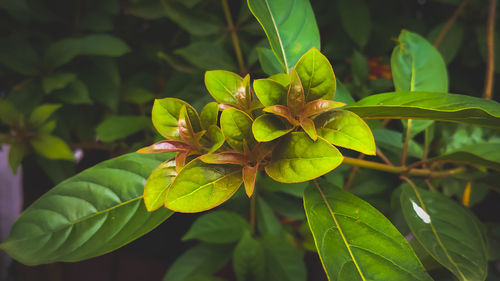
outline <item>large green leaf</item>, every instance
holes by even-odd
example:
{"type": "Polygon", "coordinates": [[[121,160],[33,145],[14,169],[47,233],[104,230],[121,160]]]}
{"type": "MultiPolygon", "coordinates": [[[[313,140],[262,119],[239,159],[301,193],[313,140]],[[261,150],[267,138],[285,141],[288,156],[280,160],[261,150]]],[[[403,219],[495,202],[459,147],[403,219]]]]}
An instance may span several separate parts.
{"type": "Polygon", "coordinates": [[[445,63],[438,50],[435,49],[426,39],[415,33],[403,30],[398,39],[399,45],[395,47],[391,56],[391,66],[394,84],[396,91],[415,91],[448,92],[448,77],[445,63]]]}
{"type": "Polygon", "coordinates": [[[161,163],[161,159],[169,158],[164,154],[152,154],[146,155],[133,153],[103,162],[59,184],[41,197],[21,214],[13,226],[10,234],[0,247],[18,261],[28,265],[34,265],[59,261],[73,262],[86,259],[104,254],[114,250],[136,239],[153,229],[171,215],[171,211],[164,209],[150,213],[146,209],[142,201],[143,186],[146,179],[154,168],[161,163]]]}
{"type": "Polygon", "coordinates": [[[165,201],[167,192],[170,185],[177,175],[175,164],[175,160],[167,160],[154,169],[148,178],[145,184],[144,189],[144,202],[146,207],[149,212],[154,211],[164,206],[165,201]]]}
{"type": "Polygon", "coordinates": [[[279,116],[271,114],[265,114],[260,116],[253,122],[252,127],[252,131],[254,136],[257,141],[264,142],[270,141],[282,136],[293,130],[294,128],[287,120],[279,116]]]}
{"type": "Polygon", "coordinates": [[[272,153],[272,159],[265,169],[268,175],[277,181],[290,183],[295,182],[301,182],[314,179],[332,170],[342,162],[343,157],[338,150],[324,139],[320,137],[316,142],[312,141],[304,132],[297,132],[289,134],[282,138],[272,153]]]}
{"type": "Polygon", "coordinates": [[[200,217],[194,222],[189,230],[182,239],[184,240],[195,239],[210,243],[231,243],[240,240],[245,232],[251,228],[244,218],[236,213],[221,210],[206,214],[205,214],[200,217]]]}
{"type": "Polygon", "coordinates": [[[351,112],[343,110],[336,110],[327,112],[317,116],[314,120],[318,134],[332,144],[355,150],[370,155],[375,155],[376,150],[374,138],[370,129],[366,123],[358,116],[351,112]]]}
{"type": "Polygon", "coordinates": [[[264,248],[260,241],[257,240],[252,237],[249,231],[246,231],[234,250],[233,265],[238,281],[253,281],[266,280],[266,265],[264,248]]]}
{"type": "Polygon", "coordinates": [[[283,69],[273,51],[269,48],[267,48],[257,47],[256,50],[258,55],[258,59],[262,69],[266,74],[271,75],[283,72],[283,69]]]}
{"type": "Polygon", "coordinates": [[[253,14],[261,24],[268,38],[272,49],[277,57],[285,72],[295,65],[299,59],[305,52],[314,47],[320,50],[320,37],[314,13],[308,0],[296,0],[292,1],[286,0],[248,0],[248,6],[253,14]]]}
{"type": "Polygon", "coordinates": [[[149,119],[143,116],[114,116],[107,119],[102,122],[98,125],[96,129],[97,135],[101,141],[106,142],[112,142],[126,137],[147,128],[150,124],[149,119]]]}
{"type": "MultiPolygon", "coordinates": [[[[454,23],[442,40],[438,48],[445,62],[448,64],[453,61],[462,46],[462,41],[464,33],[464,28],[462,24],[458,22],[454,23]]],[[[435,41],[441,33],[447,22],[442,24],[438,25],[431,30],[427,37],[430,42],[435,42],[435,41]]]]}
{"type": "Polygon", "coordinates": [[[254,146],[256,142],[252,133],[252,119],[244,112],[235,108],[227,108],[222,112],[220,120],[220,125],[223,133],[229,145],[234,149],[243,153],[244,149],[244,142],[250,149],[254,146]]]}
{"type": "Polygon", "coordinates": [[[236,191],[242,182],[241,166],[235,165],[225,165],[207,164],[196,158],[184,167],[171,185],[167,194],[166,199],[165,206],[170,209],[176,211],[190,213],[204,211],[215,207],[221,204],[230,198],[236,191]]]}
{"type": "Polygon", "coordinates": [[[56,68],[69,62],[77,56],[82,55],[116,56],[120,56],[130,51],[130,49],[125,42],[118,38],[107,34],[92,34],[77,38],[71,38],[65,39],[52,43],[48,48],[45,54],[44,63],[49,67],[56,68]]]}
{"type": "Polygon", "coordinates": [[[173,98],[166,98],[162,99],[156,99],[153,106],[152,113],[152,120],[153,124],[158,132],[167,139],[171,139],[180,140],[179,132],[178,128],[179,124],[178,120],[180,115],[180,112],[183,106],[186,106],[187,112],[194,130],[197,132],[201,129],[201,126],[199,118],[194,108],[185,102],[181,100],[173,98]]]}
{"type": "Polygon", "coordinates": [[[363,48],[366,44],[370,36],[371,28],[372,27],[369,8],[364,0],[339,0],[337,3],[337,7],[339,11],[340,17],[341,22],[344,29],[347,34],[359,47],[363,48]]]}
{"type": "Polygon", "coordinates": [[[449,160],[466,163],[470,164],[475,165],[475,164],[492,168],[500,170],[500,143],[477,143],[479,144],[469,145],[465,146],[453,151],[448,152],[433,159],[445,160],[449,160]]]}
{"type": "Polygon", "coordinates": [[[298,62],[296,66],[296,70],[298,74],[304,89],[304,94],[307,102],[319,99],[331,100],[334,96],[336,88],[336,78],[332,66],[326,57],[317,49],[313,48],[303,55],[298,62]]]}
{"type": "Polygon", "coordinates": [[[450,94],[430,92],[393,92],[387,93],[372,95],[346,108],[355,113],[364,119],[421,119],[464,123],[490,127],[500,129],[500,104],[491,100],[486,100],[470,96],[455,94],[450,94]]]}
{"type": "Polygon", "coordinates": [[[440,263],[448,269],[461,281],[485,280],[487,272],[487,251],[480,223],[472,213],[464,207],[440,194],[404,185],[400,200],[405,219],[414,235],[426,250],[440,263]]]}
{"type": "Polygon", "coordinates": [[[425,280],[432,280],[425,272],[423,267],[405,239],[391,223],[387,218],[366,202],[351,194],[338,188],[331,186],[327,188],[311,185],[304,192],[304,204],[310,228],[313,234],[316,245],[329,280],[372,280],[376,281],[425,280]]]}
{"type": "Polygon", "coordinates": [[[210,94],[217,102],[221,103],[234,105],[238,105],[238,95],[241,90],[245,90],[243,83],[243,78],[233,72],[221,70],[214,70],[212,71],[207,71],[205,74],[205,83],[206,87],[210,94]]]}

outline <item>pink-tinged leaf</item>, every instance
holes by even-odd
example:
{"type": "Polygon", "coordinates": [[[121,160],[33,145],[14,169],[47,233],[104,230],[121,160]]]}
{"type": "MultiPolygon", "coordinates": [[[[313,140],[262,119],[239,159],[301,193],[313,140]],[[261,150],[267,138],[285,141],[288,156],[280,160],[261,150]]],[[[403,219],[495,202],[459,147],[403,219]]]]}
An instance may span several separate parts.
{"type": "Polygon", "coordinates": [[[182,107],[179,114],[178,124],[179,134],[181,138],[187,142],[192,144],[197,143],[196,140],[196,136],[189,117],[187,113],[187,111],[186,106],[182,106],[182,107]]]}
{"type": "Polygon", "coordinates": [[[305,118],[301,120],[301,126],[303,129],[312,140],[316,141],[317,139],[317,134],[314,122],[309,118],[305,118]]]}
{"type": "Polygon", "coordinates": [[[299,77],[295,69],[292,69],[291,74],[291,80],[290,84],[288,88],[287,99],[287,106],[290,108],[292,115],[297,116],[299,112],[301,112],[305,104],[305,99],[304,90],[299,77]]]}
{"type": "Polygon", "coordinates": [[[200,160],[206,163],[211,164],[234,164],[243,166],[245,164],[244,159],[244,155],[238,152],[234,152],[230,151],[232,152],[225,152],[209,154],[206,154],[200,157],[200,160]]]}
{"type": "Polygon", "coordinates": [[[254,166],[245,165],[243,168],[242,175],[246,193],[250,198],[253,195],[255,187],[255,183],[258,170],[259,166],[259,164],[258,164],[254,166]]]}
{"type": "Polygon", "coordinates": [[[302,118],[310,117],[321,113],[326,112],[339,107],[345,106],[345,104],[343,103],[330,100],[315,100],[306,104],[303,110],[300,114],[302,118]]]}
{"type": "Polygon", "coordinates": [[[179,173],[185,165],[187,156],[190,154],[190,151],[182,151],[177,154],[175,158],[176,168],[177,173],[179,173]]]}
{"type": "Polygon", "coordinates": [[[164,140],[166,141],[161,141],[149,146],[142,148],[137,151],[139,153],[158,153],[173,152],[188,151],[193,149],[193,147],[185,142],[172,140],[164,140]]]}
{"type": "Polygon", "coordinates": [[[252,97],[250,89],[250,76],[248,73],[243,79],[241,86],[238,88],[237,97],[239,108],[245,111],[251,108],[252,101],[252,97]]]}
{"type": "Polygon", "coordinates": [[[263,109],[264,112],[272,113],[273,114],[283,117],[289,121],[292,125],[296,126],[299,124],[297,120],[293,117],[292,113],[288,107],[281,105],[272,105],[274,106],[270,106],[263,109]]]}

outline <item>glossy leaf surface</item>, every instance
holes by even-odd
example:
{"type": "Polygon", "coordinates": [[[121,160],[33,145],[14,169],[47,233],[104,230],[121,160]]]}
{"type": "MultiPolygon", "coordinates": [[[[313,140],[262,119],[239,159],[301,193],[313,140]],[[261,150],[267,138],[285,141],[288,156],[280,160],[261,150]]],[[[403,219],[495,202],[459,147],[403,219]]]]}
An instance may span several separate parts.
{"type": "Polygon", "coordinates": [[[480,224],[476,217],[466,208],[440,194],[420,189],[413,189],[406,184],[400,197],[401,205],[405,219],[414,235],[422,245],[435,259],[449,270],[460,280],[485,280],[487,272],[487,251],[480,224]]]}
{"type": "Polygon", "coordinates": [[[339,165],[342,161],[343,157],[338,150],[321,137],[315,142],[308,137],[306,133],[292,133],[282,138],[273,151],[271,162],[265,168],[268,175],[275,180],[281,182],[288,182],[288,183],[305,181],[313,179],[327,173],[339,165]]]}
{"type": "Polygon", "coordinates": [[[320,37],[314,13],[308,0],[297,0],[292,3],[287,0],[248,0],[248,6],[253,14],[261,24],[267,36],[272,49],[277,57],[285,72],[295,65],[301,56],[306,52],[313,47],[320,49],[320,37]]]}
{"type": "Polygon", "coordinates": [[[172,98],[164,98],[155,100],[152,111],[152,118],[153,124],[158,132],[163,136],[168,139],[180,140],[178,125],[179,127],[179,120],[180,112],[183,106],[187,106],[186,107],[190,120],[195,131],[199,131],[201,127],[200,122],[198,115],[194,109],[190,105],[183,101],[178,99],[172,98]]]}
{"type": "Polygon", "coordinates": [[[183,240],[194,239],[210,243],[230,243],[235,242],[241,239],[244,233],[251,228],[244,218],[236,213],[222,210],[219,211],[216,211],[200,216],[192,225],[183,238],[183,240]]]}
{"type": "Polygon", "coordinates": [[[500,129],[500,104],[494,101],[481,99],[475,97],[456,94],[451,94],[428,92],[394,92],[372,95],[346,108],[355,113],[364,119],[422,119],[463,123],[485,126],[500,129]]]}
{"type": "Polygon", "coordinates": [[[350,111],[342,110],[336,110],[321,114],[314,119],[318,135],[322,137],[329,142],[335,145],[351,149],[370,155],[375,155],[376,149],[373,135],[367,124],[358,116],[350,111]]]}
{"type": "Polygon", "coordinates": [[[243,78],[236,74],[232,72],[221,70],[216,70],[212,71],[207,71],[205,74],[205,83],[206,87],[210,94],[217,102],[222,103],[238,106],[238,93],[245,90],[243,83],[243,78]]]}
{"type": "Polygon", "coordinates": [[[136,239],[153,229],[171,215],[171,211],[164,209],[150,213],[146,209],[142,200],[144,182],[154,168],[160,164],[162,159],[168,158],[168,155],[158,154],[146,155],[133,153],[103,162],[59,184],[41,197],[27,209],[23,213],[12,227],[9,237],[0,244],[0,248],[19,261],[28,265],[34,265],[59,261],[74,262],[105,254],[118,248],[136,239]]]}
{"type": "Polygon", "coordinates": [[[282,105],[286,105],[286,99],[287,91],[285,87],[281,84],[271,79],[258,79],[254,81],[253,86],[256,95],[260,102],[265,106],[282,105]]]}
{"type": "Polygon", "coordinates": [[[425,272],[423,267],[405,239],[391,223],[387,218],[366,202],[351,194],[333,186],[325,187],[318,187],[311,184],[304,192],[304,205],[310,227],[325,270],[330,280],[378,280],[382,281],[417,280],[432,280],[425,272]]]}
{"type": "Polygon", "coordinates": [[[221,204],[231,197],[241,184],[242,182],[241,167],[236,165],[220,165],[203,163],[200,159],[195,159],[186,165],[180,172],[171,185],[167,194],[166,199],[165,206],[174,211],[190,213],[204,211],[215,207],[221,204]]]}
{"type": "Polygon", "coordinates": [[[167,160],[154,169],[148,178],[145,185],[144,190],[144,202],[146,207],[149,212],[154,211],[164,206],[165,201],[167,192],[170,185],[173,180],[177,175],[177,173],[175,165],[175,161],[167,160]]]}
{"type": "Polygon", "coordinates": [[[302,83],[306,100],[308,102],[318,99],[331,100],[334,96],[336,89],[336,81],[332,66],[326,57],[317,49],[313,48],[303,55],[298,62],[295,68],[302,83]]]}
{"type": "Polygon", "coordinates": [[[265,114],[260,116],[253,122],[252,127],[252,131],[254,136],[257,141],[261,142],[265,142],[273,140],[284,135],[293,130],[293,126],[285,119],[281,117],[275,115],[269,114],[265,114]]]}
{"type": "Polygon", "coordinates": [[[220,125],[223,133],[226,139],[228,144],[234,149],[240,152],[244,152],[244,140],[250,149],[255,145],[255,140],[252,133],[252,119],[244,112],[235,108],[227,108],[222,112],[221,116],[220,125]]]}

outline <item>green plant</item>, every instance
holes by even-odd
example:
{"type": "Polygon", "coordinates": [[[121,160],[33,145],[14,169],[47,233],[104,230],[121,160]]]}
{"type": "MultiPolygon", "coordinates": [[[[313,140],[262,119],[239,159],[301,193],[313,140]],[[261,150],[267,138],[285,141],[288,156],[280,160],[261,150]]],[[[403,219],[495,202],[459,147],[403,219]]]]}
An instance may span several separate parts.
{"type": "MultiPolygon", "coordinates": [[[[156,99],[152,109],[153,126],[166,139],[133,153],[103,162],[61,183],[39,199],[20,216],[10,235],[0,246],[17,260],[30,265],[60,261],[78,261],[107,253],[145,234],[176,212],[199,212],[209,210],[227,201],[220,209],[200,216],[183,238],[201,241],[181,256],[166,275],[165,280],[220,280],[214,274],[232,257],[236,280],[306,280],[306,270],[301,250],[307,249],[318,253],[329,280],[432,280],[428,274],[444,268],[460,280],[485,280],[488,272],[488,260],[495,260],[494,227],[487,230],[467,207],[482,200],[500,168],[499,143],[500,105],[496,102],[469,96],[448,93],[448,75],[445,62],[439,53],[427,40],[412,32],[402,30],[391,58],[392,73],[395,92],[374,94],[354,103],[349,93],[336,79],[329,61],[320,51],[319,34],[310,4],[304,0],[291,7],[284,1],[249,0],[248,5],[268,36],[270,49],[261,49],[261,63],[271,77],[253,80],[228,71],[217,70],[205,72],[205,86],[216,102],[207,103],[198,114],[195,108],[180,99],[172,98],[156,99]],[[393,187],[390,207],[373,195],[393,187]],[[376,119],[401,119],[402,134],[376,119]],[[304,209],[297,204],[297,198],[303,198],[304,209]],[[453,200],[453,196],[459,197],[465,207],[453,200]],[[295,220],[291,225],[279,217],[295,220]],[[457,127],[444,122],[467,124],[457,127]],[[300,15],[307,24],[296,21],[300,15]],[[242,183],[246,192],[239,191],[242,183]],[[381,154],[381,146],[388,154],[381,154]],[[382,212],[390,214],[390,221],[382,212]],[[291,8],[284,14],[283,7],[291,8]]],[[[33,111],[32,117],[43,111],[46,119],[57,106],[33,111]]],[[[355,43],[364,47],[367,39],[362,31],[355,43]]],[[[362,81],[355,81],[350,89],[356,89],[362,81]]],[[[43,127],[43,118],[32,118],[37,122],[43,127]]],[[[365,59],[358,52],[352,59],[365,59]]],[[[340,0],[339,6],[350,4],[340,0]]],[[[348,31],[353,37],[358,31],[348,31]]]]}

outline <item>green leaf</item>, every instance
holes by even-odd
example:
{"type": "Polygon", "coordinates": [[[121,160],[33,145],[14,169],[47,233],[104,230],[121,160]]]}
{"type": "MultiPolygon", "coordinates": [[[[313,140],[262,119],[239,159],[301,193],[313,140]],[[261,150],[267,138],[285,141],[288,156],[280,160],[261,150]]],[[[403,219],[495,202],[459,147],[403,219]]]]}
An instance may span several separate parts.
{"type": "Polygon", "coordinates": [[[12,227],[10,234],[0,247],[18,261],[30,266],[46,263],[51,263],[59,261],[74,262],[105,254],[114,250],[132,241],[145,234],[157,226],[173,213],[165,209],[152,213],[148,213],[142,201],[144,181],[151,172],[166,156],[161,154],[147,155],[133,153],[103,162],[74,176],[58,185],[42,196],[23,212],[12,227]]]}
{"type": "Polygon", "coordinates": [[[284,135],[292,131],[294,128],[287,120],[282,117],[271,114],[265,114],[260,116],[254,121],[252,125],[252,129],[253,135],[257,141],[262,142],[266,142],[271,141],[284,135]]]}
{"type": "Polygon", "coordinates": [[[175,50],[174,54],[178,54],[195,66],[199,68],[204,70],[213,69],[223,69],[231,71],[237,69],[233,59],[225,49],[223,45],[212,42],[197,41],[191,44],[186,47],[175,50]]]}
{"type": "Polygon", "coordinates": [[[28,148],[22,143],[13,143],[10,147],[8,154],[8,163],[11,169],[13,174],[17,174],[18,168],[27,152],[28,152],[28,148]]]}
{"type": "MultiPolygon", "coordinates": [[[[451,63],[458,53],[462,44],[462,42],[464,31],[462,24],[458,23],[454,23],[451,27],[446,34],[439,45],[438,49],[446,64],[451,63]]],[[[437,26],[431,30],[427,37],[430,42],[435,42],[444,27],[447,23],[444,23],[437,26]]]]}
{"type": "Polygon", "coordinates": [[[148,178],[145,184],[144,189],[144,202],[147,210],[150,212],[154,211],[164,206],[167,192],[170,185],[177,175],[175,164],[175,160],[167,160],[154,169],[148,178]]]}
{"type": "Polygon", "coordinates": [[[479,165],[500,170],[500,143],[477,143],[477,144],[465,146],[453,151],[451,151],[437,157],[433,158],[433,160],[448,160],[460,162],[475,165],[479,165]]]}
{"type": "Polygon", "coordinates": [[[30,120],[29,121],[32,126],[37,127],[41,125],[47,121],[53,113],[61,107],[61,105],[59,104],[45,104],[39,106],[34,109],[30,116],[30,120]]]}
{"type": "Polygon", "coordinates": [[[154,100],[155,96],[155,94],[145,89],[141,88],[130,88],[126,90],[123,93],[122,99],[126,102],[127,102],[140,105],[148,103],[153,100],[154,100]]]}
{"type": "Polygon", "coordinates": [[[427,92],[393,92],[369,96],[346,108],[355,113],[364,119],[421,119],[443,121],[472,124],[500,129],[500,104],[494,101],[463,95],[427,92]]]}
{"type": "MultiPolygon", "coordinates": [[[[219,149],[224,144],[225,140],[224,136],[221,130],[218,126],[214,125],[210,125],[212,126],[208,127],[207,131],[203,136],[202,141],[206,139],[208,140],[208,144],[206,145],[207,149],[208,149],[206,153],[212,153],[219,149]]],[[[205,146],[205,143],[201,143],[204,144],[205,146]]]]}
{"type": "Polygon", "coordinates": [[[330,280],[374,280],[387,281],[392,280],[396,281],[403,280],[432,280],[425,272],[423,267],[410,246],[405,239],[391,223],[388,219],[368,203],[347,192],[335,187],[319,187],[311,184],[304,192],[304,204],[309,225],[314,237],[315,243],[325,270],[330,280]]]}
{"type": "Polygon", "coordinates": [[[171,1],[161,0],[163,7],[156,7],[156,9],[160,9],[167,17],[176,23],[182,28],[192,34],[198,36],[206,36],[216,34],[220,32],[221,28],[214,23],[202,17],[206,14],[202,13],[199,15],[195,14],[196,10],[190,9],[175,4],[171,1]]]}
{"type": "Polygon", "coordinates": [[[360,85],[367,83],[369,76],[370,72],[370,68],[369,67],[368,62],[364,55],[359,52],[355,50],[354,51],[352,57],[351,70],[353,75],[353,79],[355,83],[355,84],[360,85]]]}
{"type": "Polygon", "coordinates": [[[92,57],[88,64],[80,71],[79,76],[87,87],[92,100],[97,102],[106,106],[114,111],[117,111],[120,93],[120,76],[118,67],[115,59],[107,57],[92,57]]]}
{"type": "Polygon", "coordinates": [[[282,73],[283,69],[273,51],[269,48],[264,48],[258,47],[256,48],[258,55],[258,59],[262,69],[266,74],[271,75],[278,73],[282,73]]]}
{"type": "Polygon", "coordinates": [[[238,105],[238,93],[245,90],[243,82],[243,78],[233,72],[221,70],[214,70],[212,71],[207,71],[205,74],[205,84],[207,89],[211,95],[217,102],[225,104],[238,105]]]}
{"type": "Polygon", "coordinates": [[[307,281],[307,273],[301,252],[298,250],[285,239],[279,236],[265,236],[262,242],[265,252],[265,257],[267,268],[268,280],[293,281],[307,281]]]}
{"type": "Polygon", "coordinates": [[[301,56],[307,51],[314,47],[320,50],[320,37],[314,13],[308,0],[297,0],[292,3],[287,0],[248,0],[248,5],[252,13],[257,19],[263,28],[268,38],[270,44],[284,71],[288,73],[288,70],[295,65],[301,56]]]}
{"type": "Polygon", "coordinates": [[[58,137],[46,134],[41,134],[43,135],[38,135],[31,139],[30,141],[35,151],[39,154],[47,158],[52,159],[62,159],[73,160],[74,156],[68,144],[58,137]]]}
{"type": "Polygon", "coordinates": [[[196,158],[184,167],[171,185],[166,197],[165,207],[175,211],[190,213],[205,211],[215,207],[221,204],[230,198],[236,191],[242,183],[241,167],[234,165],[221,165],[207,164],[196,158]]]}
{"type": "Polygon", "coordinates": [[[20,123],[20,122],[23,117],[20,112],[16,109],[12,103],[8,100],[1,98],[0,101],[0,120],[4,122],[5,124],[13,126],[16,123],[20,123]]]}
{"type": "Polygon", "coordinates": [[[240,240],[245,232],[249,231],[250,227],[246,221],[246,220],[236,213],[220,210],[200,216],[192,225],[183,238],[183,240],[196,239],[204,242],[221,244],[228,243],[232,243],[240,240]]]}
{"type": "Polygon", "coordinates": [[[97,135],[100,140],[104,142],[112,142],[129,136],[142,130],[146,129],[150,125],[149,121],[146,117],[142,116],[113,116],[99,123],[96,129],[97,135]]]}
{"type": "Polygon", "coordinates": [[[331,100],[334,96],[336,88],[336,81],[333,69],[329,61],[319,50],[313,48],[302,56],[295,67],[303,86],[306,99],[306,102],[308,102],[319,99],[331,100]]]}
{"type": "Polygon", "coordinates": [[[281,139],[279,143],[273,151],[271,160],[265,169],[268,175],[272,178],[277,181],[290,183],[306,181],[314,179],[336,168],[342,162],[343,157],[337,149],[322,138],[318,138],[316,142],[312,141],[305,133],[299,132],[289,134],[281,139]]]}
{"type": "MultiPolygon", "coordinates": [[[[484,61],[487,62],[489,58],[488,59],[487,50],[487,41],[486,30],[487,29],[482,26],[478,25],[476,28],[477,41],[478,45],[479,52],[484,61]]],[[[495,55],[494,60],[495,72],[498,73],[500,72],[500,57],[495,55]]],[[[493,38],[494,42],[500,42],[500,34],[497,30],[494,34],[493,38]]],[[[494,52],[495,54],[499,53],[500,47],[497,43],[494,46],[494,52]]]]}
{"type": "Polygon", "coordinates": [[[280,84],[285,87],[286,87],[290,84],[291,78],[289,74],[283,73],[279,73],[273,75],[268,78],[269,79],[279,83],[280,84]]]}
{"type": "Polygon", "coordinates": [[[366,44],[370,37],[371,27],[372,27],[369,7],[367,5],[364,0],[339,0],[337,3],[337,7],[339,11],[340,15],[341,22],[344,29],[347,34],[359,47],[363,48],[366,44]]]}
{"type": "Polygon", "coordinates": [[[92,34],[77,38],[68,38],[52,43],[46,50],[44,58],[45,65],[53,69],[61,66],[71,61],[76,57],[81,55],[94,56],[108,56],[115,57],[120,56],[131,51],[127,44],[117,37],[105,34],[92,34]]]}
{"type": "Polygon", "coordinates": [[[204,106],[200,114],[201,124],[201,125],[203,129],[207,129],[212,125],[217,125],[219,109],[218,104],[215,102],[210,102],[204,106]]]}
{"type": "Polygon", "coordinates": [[[201,128],[199,117],[194,108],[187,103],[181,100],[173,98],[165,98],[163,99],[156,99],[153,106],[152,113],[152,121],[154,126],[158,132],[163,136],[168,139],[180,140],[179,132],[178,127],[178,122],[179,116],[182,106],[186,106],[189,118],[195,131],[198,132],[201,128]]]}
{"type": "Polygon", "coordinates": [[[86,85],[80,80],[76,79],[67,86],[66,88],[54,91],[51,95],[65,103],[74,104],[92,104],[92,100],[91,100],[89,91],[86,85]]]}
{"type": "Polygon", "coordinates": [[[262,198],[258,196],[256,204],[256,215],[257,227],[260,234],[264,236],[267,235],[271,235],[278,236],[282,234],[283,230],[280,222],[267,202],[262,198]]]}
{"type": "Polygon", "coordinates": [[[366,123],[358,116],[350,111],[342,110],[334,110],[322,114],[316,117],[314,120],[318,134],[333,145],[339,146],[351,149],[370,155],[375,155],[376,151],[374,138],[370,129],[366,123]]]}
{"type": "Polygon", "coordinates": [[[220,120],[220,125],[223,133],[228,143],[231,147],[237,151],[242,152],[244,151],[244,142],[250,149],[254,146],[256,142],[252,133],[252,121],[251,117],[244,112],[235,108],[227,108],[222,112],[220,120]]]}
{"type": "MultiPolygon", "coordinates": [[[[33,46],[23,38],[21,38],[25,36],[17,36],[15,35],[8,38],[2,38],[2,43],[0,46],[0,63],[4,65],[15,72],[19,73],[23,75],[32,76],[38,75],[40,72],[40,58],[37,52],[33,46]]],[[[10,2],[22,2],[18,0],[14,0],[10,2]]]]}
{"type": "Polygon", "coordinates": [[[468,210],[464,207],[440,194],[415,188],[405,185],[400,197],[401,205],[405,219],[414,235],[426,250],[440,263],[454,274],[460,280],[485,280],[487,272],[487,250],[481,229],[481,225],[477,218],[468,210]]]}
{"type": "Polygon", "coordinates": [[[355,103],[355,101],[352,97],[350,93],[343,83],[341,83],[337,78],[336,83],[336,85],[337,87],[334,99],[336,101],[345,103],[347,105],[351,105],[355,103]]]}
{"type": "Polygon", "coordinates": [[[227,246],[204,244],[199,244],[183,253],[173,264],[169,269],[163,280],[164,281],[185,281],[204,280],[194,278],[203,275],[210,275],[216,272],[228,262],[232,255],[232,247],[227,246]]]}
{"type": "Polygon", "coordinates": [[[252,237],[249,231],[246,231],[236,247],[233,256],[233,267],[238,281],[253,281],[266,280],[266,267],[265,254],[263,246],[260,242],[252,237]]]}
{"type": "Polygon", "coordinates": [[[257,97],[261,103],[265,106],[282,105],[286,105],[287,89],[281,84],[271,79],[256,79],[253,84],[254,91],[257,97]]]}
{"type": "Polygon", "coordinates": [[[398,39],[399,45],[395,47],[391,56],[391,67],[393,75],[393,80],[396,91],[411,91],[448,92],[448,77],[446,65],[438,50],[435,49],[426,39],[415,33],[403,30],[398,39]]]}
{"type": "MultiPolygon", "coordinates": [[[[403,147],[403,134],[397,131],[387,129],[383,128],[375,129],[374,128],[373,132],[375,143],[381,148],[389,150],[398,156],[403,147]]],[[[421,158],[423,154],[423,150],[419,144],[413,140],[410,140],[408,146],[408,155],[417,158],[421,158]]]]}
{"type": "Polygon", "coordinates": [[[76,75],[74,73],[66,72],[59,72],[43,78],[42,82],[42,86],[44,91],[46,94],[50,93],[55,90],[65,88],[68,84],[72,82],[76,79],[76,75]]]}

